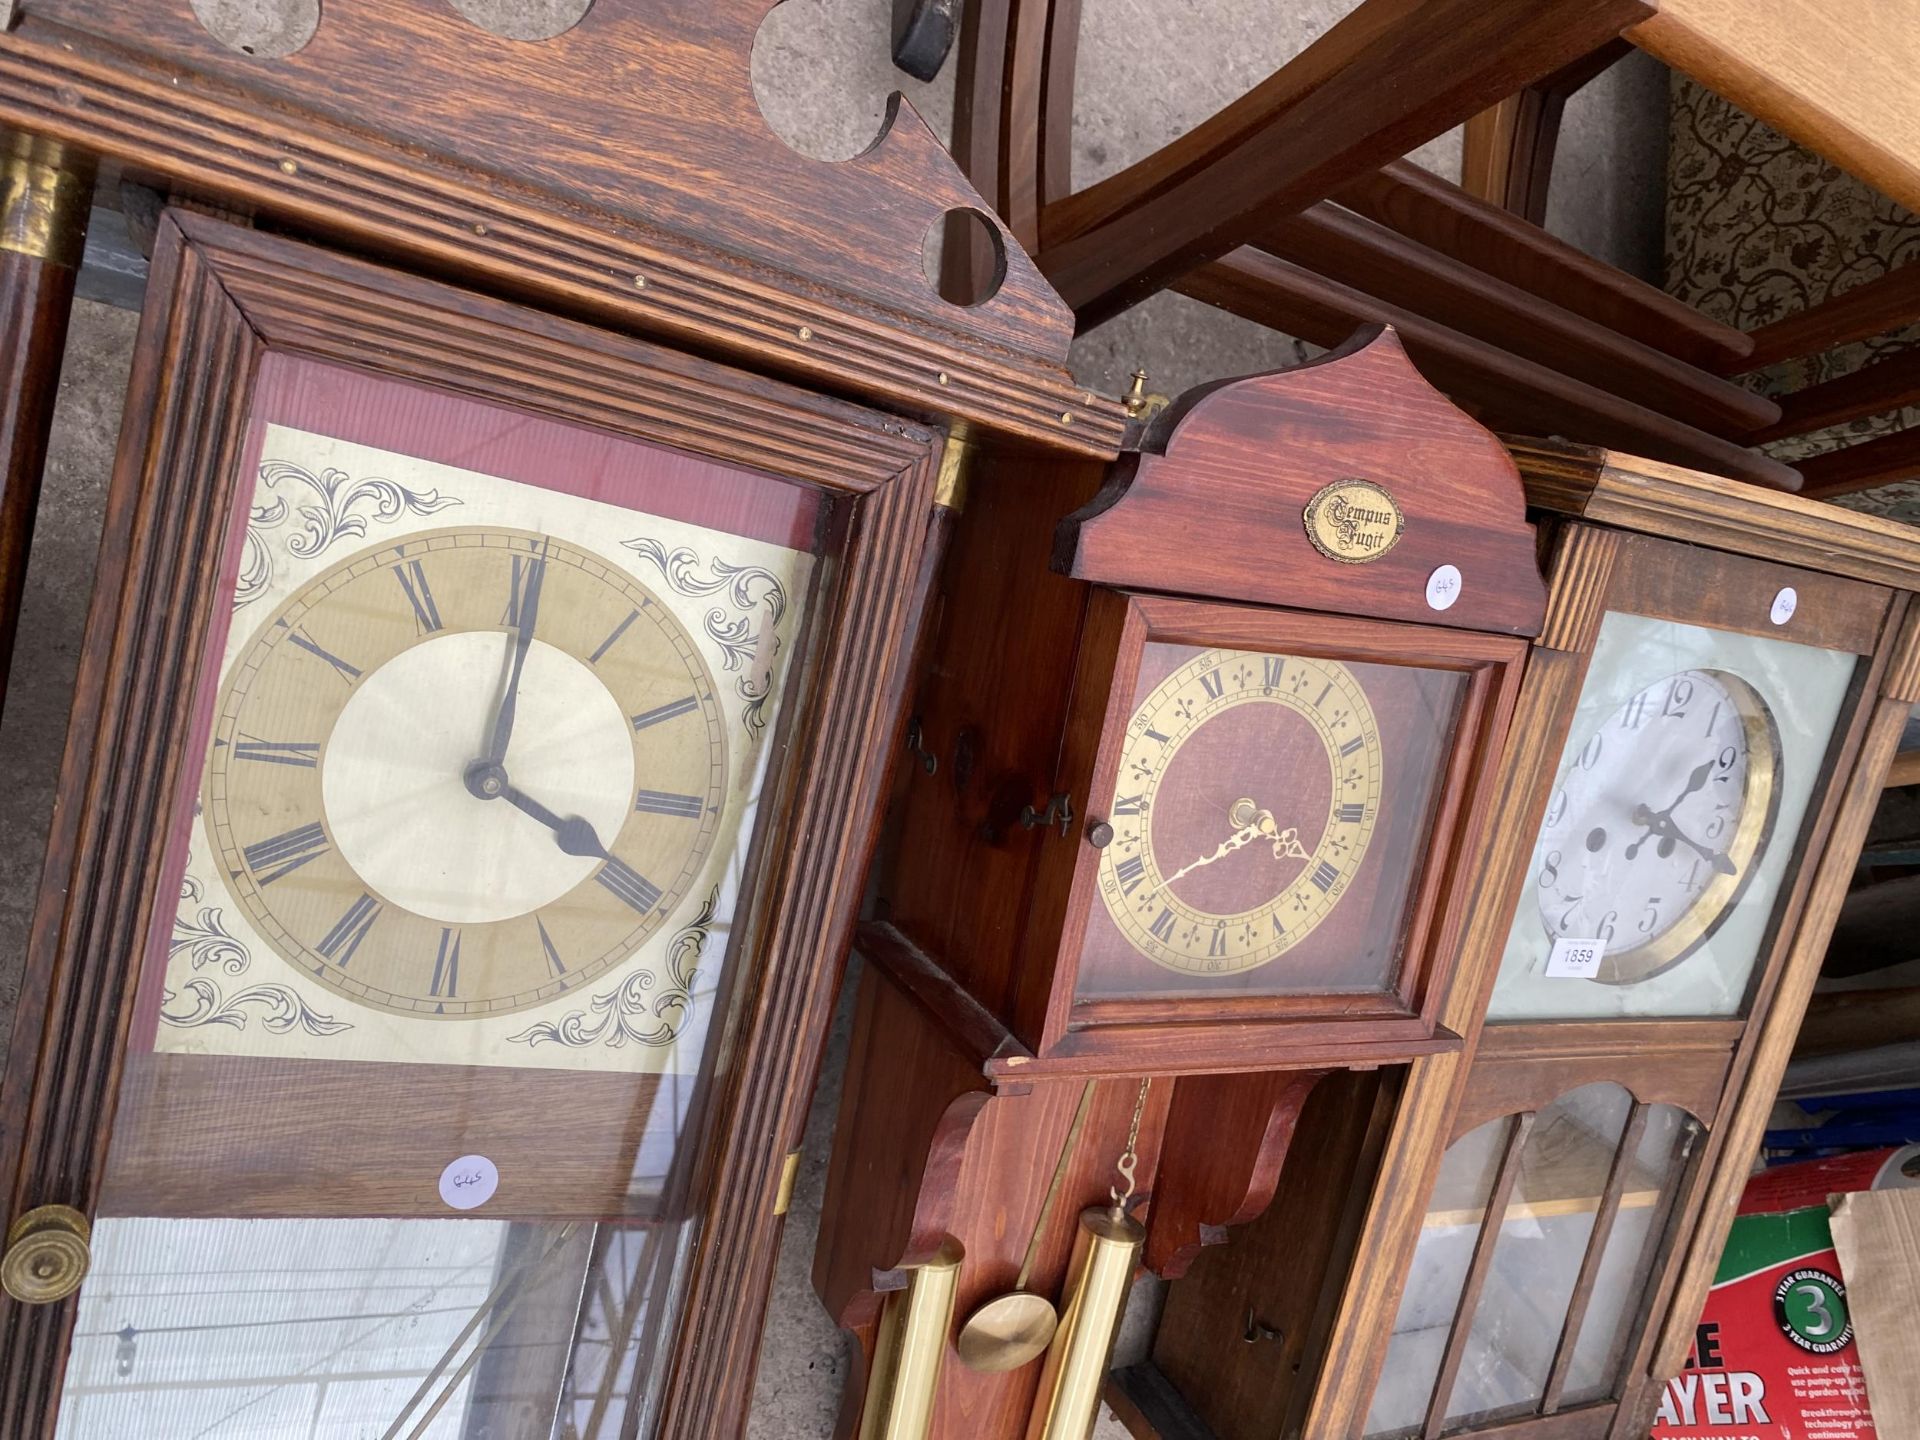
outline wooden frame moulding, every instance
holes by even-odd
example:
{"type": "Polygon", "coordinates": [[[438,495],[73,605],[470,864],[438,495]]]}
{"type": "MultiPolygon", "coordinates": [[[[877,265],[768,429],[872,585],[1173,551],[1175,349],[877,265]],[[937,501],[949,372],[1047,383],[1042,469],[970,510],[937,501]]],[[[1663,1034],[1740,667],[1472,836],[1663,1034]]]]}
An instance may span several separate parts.
{"type": "MultiPolygon", "coordinates": [[[[1656,561],[1665,536],[1747,552],[1748,559],[1689,548],[1689,592],[1721,595],[1704,622],[1778,634],[1763,614],[1744,621],[1735,612],[1741,585],[1776,588],[1777,566],[1808,566],[1832,620],[1815,639],[1866,654],[1801,837],[1803,860],[1777,900],[1744,1022],[1682,1022],[1661,1026],[1662,1064],[1697,1094],[1718,1090],[1680,1220],[1656,1276],[1650,1315],[1670,1318],[1644,1328],[1628,1370],[1627,1390],[1604,1432],[1625,1438],[1645,1426],[1667,1372],[1678,1367],[1701,1295],[1734,1201],[1738,1166],[1720,1160],[1758,1137],[1735,1134],[1736,1098],[1764,1113],[1757,1086],[1770,1098],[1805,999],[1793,987],[1810,979],[1831,920],[1833,872],[1857,847],[1869,771],[1875,793],[1900,727],[1887,718],[1898,702],[1874,698],[1897,687],[1918,692],[1911,634],[1888,667],[1909,591],[1920,587],[1920,545],[1900,527],[1713,477],[1578,446],[1512,441],[1533,504],[1590,522],[1563,524],[1554,537],[1549,612],[1517,708],[1493,820],[1497,851],[1482,877],[1457,982],[1441,1018],[1467,1039],[1463,1053],[1414,1060],[1405,1103],[1373,1199],[1368,1243],[1348,1283],[1334,1345],[1309,1424],[1309,1435],[1357,1434],[1369,1402],[1423,1207],[1440,1159],[1429,1137],[1467,1128],[1464,1098],[1476,1055],[1604,1079],[1605,1026],[1482,1026],[1487,999],[1601,615],[1610,607],[1701,619],[1677,591],[1650,606],[1616,590],[1656,561]],[[1698,568],[1731,563],[1745,572],[1737,584],[1708,586],[1698,568]],[[1854,592],[1835,575],[1892,589],[1854,592]],[[1642,536],[1593,526],[1595,520],[1635,526],[1642,536]]],[[[1525,1430],[1529,1436],[1587,1433],[1595,1422],[1558,1415],[1485,1431],[1525,1430]]],[[[1656,1027],[1635,1023],[1621,1038],[1643,1048],[1656,1027]]]]}
{"type": "Polygon", "coordinates": [[[1028,1072],[1120,1066],[1127,1072],[1192,1069],[1196,1047],[1213,1070],[1250,1069],[1284,1060],[1296,1064],[1400,1058],[1452,1039],[1437,1031],[1437,1009],[1463,918],[1457,906],[1442,904],[1481,832],[1495,737],[1503,733],[1525,652],[1524,643],[1508,637],[1098,590],[1094,595],[1080,651],[1074,709],[1056,788],[1089,817],[1108,814],[1142,646],[1152,642],[1240,648],[1460,672],[1467,679],[1449,755],[1430,807],[1426,861],[1409,901],[1400,959],[1386,991],[1370,999],[1350,993],[1132,1001],[1075,999],[1079,949],[1086,917],[1096,898],[1099,852],[1086,844],[1043,852],[1036,881],[1030,948],[1022,964],[1027,1006],[1045,1005],[1028,1072]]]}
{"type": "MultiPolygon", "coordinates": [[[[716,1090],[708,1201],[686,1281],[685,1319],[664,1384],[659,1436],[731,1434],[743,1421],[780,1227],[774,1210],[784,1156],[798,1144],[874,824],[895,719],[881,701],[897,696],[929,527],[938,433],[599,330],[189,214],[164,216],[116,465],[56,811],[0,1104],[6,1147],[0,1158],[11,1214],[54,1201],[90,1212],[101,1183],[135,976],[155,906],[156,869],[135,860],[157,852],[172,810],[224,530],[242,479],[236,473],[258,359],[269,351],[293,352],[645,439],[797,480],[838,497],[855,518],[833,596],[823,610],[797,750],[774,805],[769,857],[741,956],[746,996],[735,1012],[731,1062],[716,1090]]],[[[49,1434],[75,1301],[43,1307],[0,1301],[0,1414],[10,1435],[49,1434]]]]}
{"type": "Polygon", "coordinates": [[[1112,456],[1125,426],[1119,404],[1075,386],[1064,362],[1072,320],[1023,250],[989,214],[910,104],[896,95],[871,149],[841,164],[792,150],[758,112],[749,57],[767,7],[756,0],[600,0],[568,31],[537,42],[491,34],[447,5],[329,4],[306,42],[277,57],[230,50],[174,0],[26,0],[0,32],[0,122],[163,180],[164,187],[512,295],[877,399],[909,414],[958,417],[1061,450],[1112,456]],[[923,270],[923,240],[956,211],[976,214],[992,236],[997,289],[973,306],[947,302],[923,270]],[[860,244],[846,244],[845,216],[860,215],[860,244]],[[697,96],[697,103],[661,105],[662,95],[697,96]]]}

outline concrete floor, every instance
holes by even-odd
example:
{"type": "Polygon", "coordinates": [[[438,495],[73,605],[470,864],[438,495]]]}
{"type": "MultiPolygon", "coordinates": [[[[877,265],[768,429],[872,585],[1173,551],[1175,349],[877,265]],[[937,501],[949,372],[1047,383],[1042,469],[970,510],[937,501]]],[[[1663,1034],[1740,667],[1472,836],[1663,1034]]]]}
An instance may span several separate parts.
{"type": "MultiPolygon", "coordinates": [[[[132,312],[82,301],[76,309],[0,744],[0,1012],[11,1012],[64,733],[135,322],[132,312]]],[[[1079,185],[1112,173],[1189,128],[1294,54],[1350,6],[1347,0],[1172,0],[1086,0],[1074,162],[1079,185]]],[[[770,13],[752,58],[756,91],[773,128],[805,151],[842,157],[856,153],[877,133],[887,93],[903,89],[939,134],[951,127],[952,66],[930,86],[908,81],[888,64],[888,0],[789,0],[770,13]]],[[[1636,56],[1576,98],[1567,117],[1549,224],[1574,242],[1651,278],[1658,266],[1665,156],[1665,75],[1636,56]]],[[[840,1338],[813,1295],[808,1276],[849,1022],[844,1005],[812,1118],[770,1314],[749,1434],[757,1440],[799,1440],[830,1435],[845,1367],[840,1338]]],[[[1176,296],[1164,296],[1081,337],[1071,359],[1081,383],[1116,394],[1134,367],[1145,365],[1155,388],[1171,394],[1199,381],[1291,364],[1305,352],[1297,342],[1176,296]]],[[[264,49],[301,25],[314,0],[192,0],[198,12],[264,49]]],[[[461,11],[509,30],[552,32],[583,0],[451,0],[461,11]]],[[[1436,140],[1415,157],[1442,173],[1458,173],[1458,137],[1436,140]]],[[[1123,1433],[1108,1416],[1102,1438],[1123,1433]]]]}

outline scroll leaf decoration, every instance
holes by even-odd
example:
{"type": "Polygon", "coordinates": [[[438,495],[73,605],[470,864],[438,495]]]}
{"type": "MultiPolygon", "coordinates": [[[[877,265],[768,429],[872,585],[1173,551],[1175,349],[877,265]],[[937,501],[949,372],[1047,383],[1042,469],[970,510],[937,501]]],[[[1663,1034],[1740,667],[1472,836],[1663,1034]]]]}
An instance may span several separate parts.
{"type": "MultiPolygon", "coordinates": [[[[197,974],[185,980],[179,990],[164,991],[160,1020],[182,1029],[214,1024],[244,1030],[257,1009],[262,1027],[270,1034],[281,1035],[297,1030],[322,1038],[351,1029],[352,1025],[311,1009],[294,989],[279,983],[260,983],[226,995],[215,979],[197,974]]],[[[169,943],[169,963],[185,952],[196,971],[210,966],[230,976],[243,975],[251,965],[250,951],[226,929],[220,907],[203,904],[204,894],[200,881],[190,874],[182,878],[180,900],[169,943]]]]}
{"type": "Polygon", "coordinates": [[[184,1028],[217,1024],[245,1030],[250,1018],[249,1007],[259,1007],[261,1025],[269,1034],[282,1035],[298,1029],[306,1034],[325,1037],[353,1028],[349,1023],[335,1020],[310,1008],[289,986],[267,983],[255,985],[224,996],[216,983],[205,977],[193,977],[184,982],[181,992],[167,991],[159,1017],[166,1023],[184,1028]]]}
{"type": "Polygon", "coordinates": [[[590,998],[588,1011],[574,1011],[556,1020],[539,1022],[508,1038],[511,1043],[523,1043],[533,1047],[550,1041],[573,1049],[599,1045],[617,1049],[631,1043],[658,1048],[670,1044],[681,1032],[691,1011],[690,992],[709,937],[720,892],[717,884],[706,898],[696,916],[671,938],[664,968],[666,984],[657,996],[650,996],[658,981],[653,969],[639,968],[612,990],[590,998]]]}
{"type": "Polygon", "coordinates": [[[298,516],[298,529],[285,540],[286,553],[301,560],[317,557],[343,537],[366,538],[370,521],[387,525],[406,515],[426,516],[462,503],[457,497],[443,496],[435,489],[416,491],[382,476],[355,480],[346,472],[330,466],[317,475],[301,466],[285,461],[266,461],[259,467],[260,484],[271,490],[289,481],[294,500],[283,493],[251,508],[234,603],[237,609],[264,594],[273,579],[274,561],[268,534],[298,516]]]}
{"type": "Polygon", "coordinates": [[[709,609],[704,617],[705,633],[721,651],[724,669],[737,674],[736,691],[747,704],[743,721],[750,738],[757,738],[765,727],[764,708],[772,687],[772,660],[782,643],[777,630],[787,612],[788,600],[780,579],[762,566],[736,565],[716,557],[705,567],[697,552],[689,546],[668,547],[650,536],[622,541],[622,545],[652,564],[677,594],[699,598],[723,594],[727,604],[709,609]],[[764,664],[757,669],[752,664],[763,624],[769,635],[764,664]]]}

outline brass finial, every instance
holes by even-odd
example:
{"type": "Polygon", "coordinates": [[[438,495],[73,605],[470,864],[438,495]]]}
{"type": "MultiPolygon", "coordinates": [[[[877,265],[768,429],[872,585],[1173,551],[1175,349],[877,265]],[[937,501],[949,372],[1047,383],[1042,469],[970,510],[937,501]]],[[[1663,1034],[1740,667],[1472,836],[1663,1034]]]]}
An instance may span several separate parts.
{"type": "Polygon", "coordinates": [[[1123,398],[1123,409],[1130,420],[1148,420],[1172,403],[1167,396],[1147,391],[1148,376],[1144,368],[1138,368],[1132,372],[1130,387],[1123,398]]]}

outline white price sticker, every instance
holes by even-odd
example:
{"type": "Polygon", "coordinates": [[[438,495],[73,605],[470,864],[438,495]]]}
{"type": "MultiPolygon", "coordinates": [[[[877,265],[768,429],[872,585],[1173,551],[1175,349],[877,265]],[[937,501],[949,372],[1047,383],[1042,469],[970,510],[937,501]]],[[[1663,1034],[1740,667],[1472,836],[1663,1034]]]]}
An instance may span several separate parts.
{"type": "Polygon", "coordinates": [[[1460,570],[1452,564],[1443,564],[1431,573],[1426,583],[1426,600],[1431,609],[1442,611],[1449,609],[1459,597],[1462,585],[1462,575],[1460,570]]]}
{"type": "Polygon", "coordinates": [[[1780,589],[1775,596],[1770,611],[1770,619],[1776,626],[1783,625],[1792,619],[1797,609],[1798,598],[1796,588],[1789,586],[1780,589]]]}
{"type": "Polygon", "coordinates": [[[1597,939],[1581,939],[1562,937],[1555,940],[1548,958],[1544,973],[1546,977],[1592,979],[1604,954],[1604,942],[1597,939]]]}
{"type": "Polygon", "coordinates": [[[465,1155],[448,1164],[441,1174],[438,1187],[441,1198],[448,1206],[457,1210],[471,1210],[484,1204],[494,1196],[499,1184],[499,1173],[493,1161],[482,1155],[465,1155]]]}

